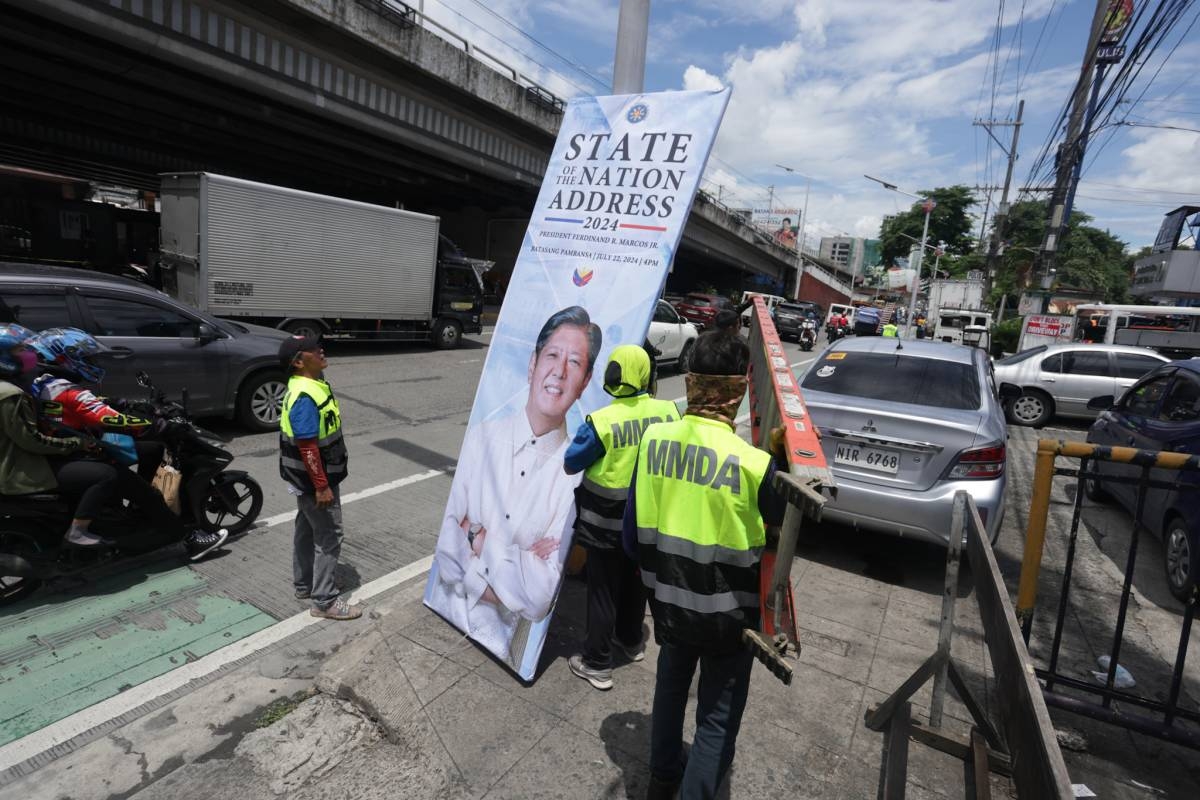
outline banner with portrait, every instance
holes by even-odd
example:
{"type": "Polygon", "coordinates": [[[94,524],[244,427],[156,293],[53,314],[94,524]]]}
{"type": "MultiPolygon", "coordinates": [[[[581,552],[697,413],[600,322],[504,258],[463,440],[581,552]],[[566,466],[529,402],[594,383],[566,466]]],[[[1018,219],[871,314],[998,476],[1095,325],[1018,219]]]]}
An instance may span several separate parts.
{"type": "Polygon", "coordinates": [[[793,249],[796,247],[801,211],[797,208],[752,208],[751,213],[751,224],[757,227],[772,238],[779,245],[793,249]]]}
{"type": "Polygon", "coordinates": [[[575,517],[575,490],[581,476],[565,474],[562,456],[586,415],[611,400],[602,390],[604,364],[615,346],[643,342],[730,94],[727,89],[714,92],[677,92],[573,99],[568,105],[491,340],[438,536],[434,559],[423,602],[527,680],[533,680],[570,549],[575,517]]]}

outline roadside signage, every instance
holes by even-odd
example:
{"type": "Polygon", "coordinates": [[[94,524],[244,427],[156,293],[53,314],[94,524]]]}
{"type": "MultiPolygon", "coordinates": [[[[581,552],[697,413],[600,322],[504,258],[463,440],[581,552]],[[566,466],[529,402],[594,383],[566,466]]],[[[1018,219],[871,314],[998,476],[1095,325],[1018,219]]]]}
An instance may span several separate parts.
{"type": "Polygon", "coordinates": [[[574,98],[568,105],[488,350],[445,509],[437,525],[435,554],[423,602],[528,682],[535,676],[571,546],[576,512],[574,492],[582,476],[564,472],[564,452],[586,416],[612,400],[602,389],[608,355],[620,344],[642,345],[731,92],[724,90],[574,98]]]}
{"type": "Polygon", "coordinates": [[[1031,314],[1024,318],[1018,351],[1022,351],[1036,346],[1068,342],[1072,341],[1075,328],[1075,317],[1067,315],[1055,315],[1031,314]]]}

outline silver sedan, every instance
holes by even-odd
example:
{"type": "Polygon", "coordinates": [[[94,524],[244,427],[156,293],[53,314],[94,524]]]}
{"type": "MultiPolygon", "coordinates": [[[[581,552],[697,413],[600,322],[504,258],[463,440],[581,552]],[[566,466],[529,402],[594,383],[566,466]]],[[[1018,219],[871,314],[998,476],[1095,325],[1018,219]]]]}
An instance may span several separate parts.
{"type": "Polygon", "coordinates": [[[1024,426],[1041,427],[1056,415],[1093,419],[1098,413],[1086,407],[1092,398],[1108,395],[1118,398],[1142,376],[1170,360],[1155,351],[1139,347],[1082,343],[1038,346],[997,361],[994,366],[996,380],[1021,387],[1021,394],[1004,404],[1010,422],[1024,426]]]}
{"type": "Polygon", "coordinates": [[[825,505],[825,518],[872,530],[906,536],[945,545],[949,540],[953,498],[958,489],[970,492],[993,541],[1000,528],[1006,487],[1006,425],[987,357],[983,350],[939,342],[878,337],[860,337],[836,342],[811,364],[801,384],[813,422],[821,433],[823,451],[837,481],[838,496],[825,505]]]}

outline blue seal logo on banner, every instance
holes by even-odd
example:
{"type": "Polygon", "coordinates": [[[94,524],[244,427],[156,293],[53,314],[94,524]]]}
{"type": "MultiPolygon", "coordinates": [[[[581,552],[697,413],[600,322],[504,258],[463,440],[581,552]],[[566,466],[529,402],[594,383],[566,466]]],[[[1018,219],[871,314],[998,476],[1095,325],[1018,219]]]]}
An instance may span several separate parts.
{"type": "Polygon", "coordinates": [[[588,284],[594,276],[594,272],[591,268],[585,267],[575,269],[572,279],[575,286],[582,287],[588,284]]]}
{"type": "Polygon", "coordinates": [[[643,103],[638,103],[630,108],[626,116],[629,123],[639,123],[645,120],[649,112],[648,106],[643,103]]]}

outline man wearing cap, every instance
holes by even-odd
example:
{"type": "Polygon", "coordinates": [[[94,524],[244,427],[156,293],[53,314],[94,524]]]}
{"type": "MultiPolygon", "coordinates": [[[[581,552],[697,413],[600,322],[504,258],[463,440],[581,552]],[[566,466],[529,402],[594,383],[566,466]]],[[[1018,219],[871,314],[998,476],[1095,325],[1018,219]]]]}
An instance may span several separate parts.
{"type": "Polygon", "coordinates": [[[348,605],[335,583],[335,573],[343,534],[339,484],[347,475],[348,457],[342,433],[339,408],[330,386],[322,374],[328,363],[318,338],[294,336],[282,342],[279,352],[280,365],[290,377],[280,416],[280,474],[297,499],[298,511],[295,523],[293,554],[293,573],[296,599],[312,601],[311,616],[339,620],[355,619],[361,616],[361,607],[348,605]]]}
{"type": "Polygon", "coordinates": [[[621,532],[628,491],[642,434],[650,424],[677,420],[679,411],[671,401],[654,399],[649,392],[651,361],[644,347],[621,345],[613,350],[604,374],[604,391],[614,398],[613,402],[587,416],[564,455],[564,470],[569,475],[585,472],[575,492],[577,512],[575,527],[576,541],[587,549],[586,573],[588,588],[587,632],[583,652],[569,658],[568,665],[572,672],[599,690],[611,689],[614,650],[631,661],[643,661],[645,648],[642,629],[647,599],[634,561],[621,550],[621,532]]]}

